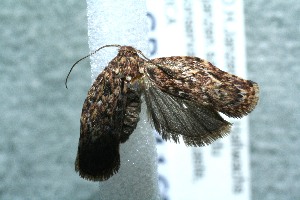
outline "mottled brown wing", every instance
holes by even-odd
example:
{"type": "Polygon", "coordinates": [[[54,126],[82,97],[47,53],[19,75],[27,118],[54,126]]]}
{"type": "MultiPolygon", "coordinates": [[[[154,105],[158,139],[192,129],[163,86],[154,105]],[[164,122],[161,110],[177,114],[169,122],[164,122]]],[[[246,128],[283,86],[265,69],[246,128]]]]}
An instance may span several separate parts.
{"type": "Polygon", "coordinates": [[[145,94],[148,112],[156,130],[160,133],[165,140],[171,139],[178,143],[180,134],[187,145],[200,146],[207,145],[219,138],[224,136],[229,133],[231,124],[223,119],[215,110],[208,106],[201,105],[201,104],[168,94],[157,87],[152,81],[145,77],[145,94]]]}
{"type": "Polygon", "coordinates": [[[101,181],[106,180],[118,171],[120,164],[119,146],[121,142],[125,142],[128,138],[135,128],[139,119],[138,115],[140,111],[140,103],[141,105],[139,85],[134,84],[132,85],[128,84],[122,76],[115,76],[112,68],[108,67],[100,74],[90,89],[84,103],[82,111],[81,120],[80,137],[77,156],[75,164],[75,170],[79,172],[80,176],[86,179],[96,181],[101,181]]]}
{"type": "Polygon", "coordinates": [[[257,103],[259,90],[258,86],[256,83],[249,80],[245,80],[234,75],[225,72],[212,65],[212,64],[202,59],[195,57],[168,57],[164,58],[159,58],[151,60],[151,61],[146,69],[146,74],[155,85],[163,91],[174,96],[193,101],[200,105],[207,106],[217,111],[221,112],[230,117],[241,117],[247,114],[253,110],[257,103]]]}

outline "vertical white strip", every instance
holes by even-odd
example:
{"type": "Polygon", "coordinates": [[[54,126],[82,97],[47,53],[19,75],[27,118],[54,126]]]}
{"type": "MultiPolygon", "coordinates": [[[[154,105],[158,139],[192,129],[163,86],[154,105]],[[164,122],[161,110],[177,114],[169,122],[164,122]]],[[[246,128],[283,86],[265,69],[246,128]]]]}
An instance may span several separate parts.
{"type": "MultiPolygon", "coordinates": [[[[154,57],[158,57],[176,55],[187,55],[200,57],[208,60],[223,70],[240,76],[245,78],[246,72],[243,1],[233,0],[169,0],[165,1],[153,0],[147,0],[148,8],[155,25],[150,34],[151,40],[155,42],[156,46],[154,57]]],[[[226,119],[234,124],[230,136],[218,140],[211,145],[207,147],[196,148],[192,147],[187,147],[183,144],[176,144],[169,142],[164,142],[158,139],[159,170],[160,184],[163,198],[171,200],[189,200],[208,199],[213,200],[226,199],[249,200],[250,196],[249,144],[248,134],[248,119],[245,117],[241,119],[226,119]]]]}
{"type": "MultiPolygon", "coordinates": [[[[143,104],[142,112],[140,116],[140,121],[137,128],[126,143],[122,144],[120,148],[121,160],[121,166],[119,172],[108,180],[100,183],[100,191],[99,195],[101,200],[144,199],[159,199],[158,188],[155,141],[152,133],[152,129],[147,119],[145,107],[143,104]]],[[[147,55],[148,37],[146,11],[146,5],[145,1],[135,0],[116,0],[112,1],[108,0],[87,0],[88,25],[88,29],[90,52],[104,45],[109,44],[131,45],[141,50],[147,55]]],[[[92,79],[94,80],[107,64],[117,53],[117,49],[112,47],[104,49],[91,57],[92,73],[92,79]]]]}

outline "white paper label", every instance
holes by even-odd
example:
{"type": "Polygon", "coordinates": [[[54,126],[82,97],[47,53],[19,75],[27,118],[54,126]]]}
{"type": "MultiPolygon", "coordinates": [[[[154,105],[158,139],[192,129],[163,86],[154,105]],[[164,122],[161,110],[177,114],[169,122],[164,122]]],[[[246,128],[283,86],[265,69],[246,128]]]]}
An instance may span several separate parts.
{"type": "MultiPolygon", "coordinates": [[[[246,74],[244,23],[243,2],[238,0],[148,0],[148,15],[150,27],[150,37],[149,41],[151,49],[151,56],[155,57],[188,55],[203,58],[211,62],[216,66],[226,71],[245,78],[246,74]]],[[[158,137],[159,176],[159,182],[163,200],[192,200],[207,199],[214,200],[225,199],[250,200],[250,195],[249,143],[248,134],[248,122],[247,117],[240,119],[226,119],[234,124],[229,136],[218,140],[209,146],[205,147],[186,147],[183,142],[176,144],[172,142],[165,142],[158,137]]]]}

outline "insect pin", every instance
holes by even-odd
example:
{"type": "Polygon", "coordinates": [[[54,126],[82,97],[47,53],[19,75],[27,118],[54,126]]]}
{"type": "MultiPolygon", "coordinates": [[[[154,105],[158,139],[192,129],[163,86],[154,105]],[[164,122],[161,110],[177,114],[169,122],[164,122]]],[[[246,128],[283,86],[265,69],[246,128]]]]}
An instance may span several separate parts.
{"type": "Polygon", "coordinates": [[[118,47],[118,54],[98,76],[89,90],[83,105],[80,123],[80,136],[77,157],[75,163],[75,169],[82,178],[94,181],[104,181],[117,173],[120,166],[119,146],[126,141],[135,129],[139,120],[139,114],[141,110],[141,96],[144,95],[150,119],[154,127],[164,140],[172,140],[178,143],[181,136],[187,146],[201,146],[208,145],[217,139],[230,134],[231,123],[223,119],[219,113],[220,112],[230,117],[239,118],[245,116],[255,108],[259,98],[259,87],[255,82],[241,78],[223,71],[214,66],[208,61],[196,57],[184,56],[176,56],[151,59],[146,58],[142,52],[130,46],[110,45],[105,45],[92,53],[76,62],[72,67],[66,79],[66,84],[70,73],[75,65],[83,59],[106,47],[118,47]]]}

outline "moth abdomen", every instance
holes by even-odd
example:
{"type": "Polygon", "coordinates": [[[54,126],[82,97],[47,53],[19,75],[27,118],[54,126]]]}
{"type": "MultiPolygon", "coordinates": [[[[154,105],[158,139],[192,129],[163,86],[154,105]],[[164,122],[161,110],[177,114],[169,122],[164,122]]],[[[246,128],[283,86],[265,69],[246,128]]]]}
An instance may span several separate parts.
{"type": "Polygon", "coordinates": [[[135,129],[139,120],[139,116],[141,109],[141,91],[140,86],[136,86],[135,88],[130,88],[132,87],[127,88],[126,100],[126,104],[124,112],[124,117],[122,131],[120,135],[120,142],[123,143],[126,141],[135,129]]]}

